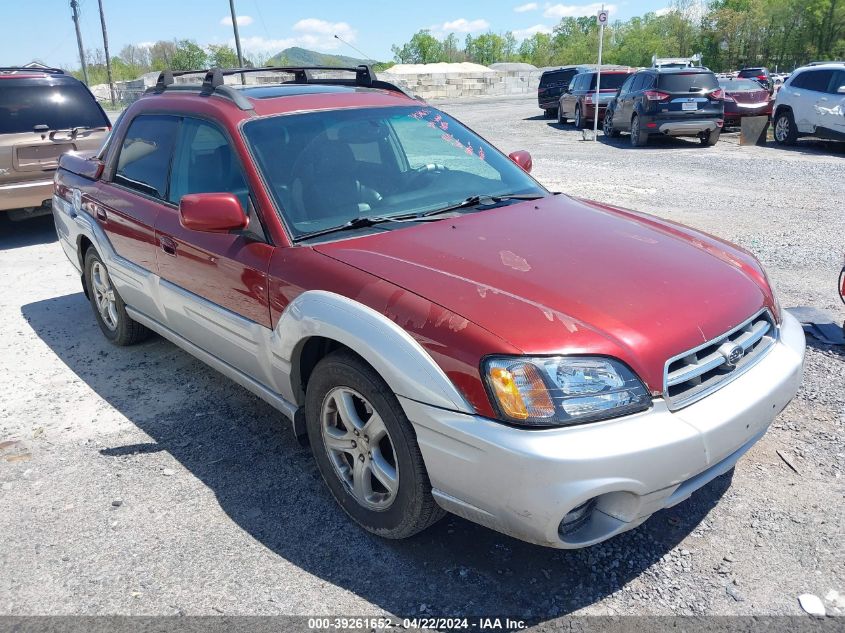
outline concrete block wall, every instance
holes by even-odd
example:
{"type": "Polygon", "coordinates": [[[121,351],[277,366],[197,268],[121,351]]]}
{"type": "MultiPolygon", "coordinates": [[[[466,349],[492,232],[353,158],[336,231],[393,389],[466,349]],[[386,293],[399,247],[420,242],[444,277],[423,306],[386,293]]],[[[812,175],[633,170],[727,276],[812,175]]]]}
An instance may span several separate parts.
{"type": "Polygon", "coordinates": [[[398,85],[408,91],[425,99],[452,98],[479,96],[494,96],[528,94],[535,94],[540,80],[541,70],[533,71],[500,71],[477,73],[392,74],[388,72],[378,73],[378,78],[398,85]]]}

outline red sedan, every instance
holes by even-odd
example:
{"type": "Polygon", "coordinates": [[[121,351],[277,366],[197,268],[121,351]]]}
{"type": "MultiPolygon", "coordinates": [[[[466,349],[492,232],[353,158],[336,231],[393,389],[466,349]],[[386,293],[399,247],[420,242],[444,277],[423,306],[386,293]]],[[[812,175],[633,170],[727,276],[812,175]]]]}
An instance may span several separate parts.
{"type": "Polygon", "coordinates": [[[771,116],[773,100],[768,90],[758,82],[750,79],[736,78],[719,78],[719,85],[725,91],[724,103],[725,127],[740,125],[742,117],[751,116],[771,116]]]}

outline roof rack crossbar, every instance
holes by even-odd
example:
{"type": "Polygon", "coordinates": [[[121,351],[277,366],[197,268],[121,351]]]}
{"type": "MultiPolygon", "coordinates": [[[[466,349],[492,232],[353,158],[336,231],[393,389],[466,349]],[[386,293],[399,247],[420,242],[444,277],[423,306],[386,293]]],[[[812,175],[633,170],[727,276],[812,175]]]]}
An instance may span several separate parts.
{"type": "Polygon", "coordinates": [[[58,68],[46,67],[21,67],[14,66],[10,67],[0,67],[0,73],[25,72],[52,74],[66,74],[64,70],[58,68]]]}
{"type": "Polygon", "coordinates": [[[216,94],[231,99],[241,110],[254,110],[253,105],[240,91],[224,84],[226,76],[260,72],[272,72],[293,74],[293,81],[285,83],[327,85],[344,85],[374,88],[400,93],[411,98],[415,98],[400,87],[388,82],[378,80],[369,65],[362,64],[355,67],[315,66],[293,66],[238,68],[175,71],[165,70],[161,72],[155,86],[145,92],[159,94],[167,90],[198,91],[204,96],[216,94]],[[203,75],[202,85],[192,84],[176,84],[174,78],[190,74],[203,75]],[[325,78],[315,76],[314,72],[345,72],[354,73],[354,78],[325,78]]]}

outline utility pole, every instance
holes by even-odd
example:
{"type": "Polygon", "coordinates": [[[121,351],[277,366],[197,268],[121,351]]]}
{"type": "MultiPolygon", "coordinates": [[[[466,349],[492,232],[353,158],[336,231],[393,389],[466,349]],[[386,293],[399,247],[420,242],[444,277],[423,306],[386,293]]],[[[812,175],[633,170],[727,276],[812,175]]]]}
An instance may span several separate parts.
{"type": "Polygon", "coordinates": [[[603,44],[603,38],[605,25],[608,20],[608,13],[604,8],[603,3],[601,9],[597,15],[597,21],[599,28],[598,68],[597,68],[594,112],[594,120],[593,141],[597,141],[598,122],[600,107],[600,95],[601,75],[603,44]]]}
{"type": "Polygon", "coordinates": [[[110,60],[107,32],[102,0],[98,0],[100,15],[103,38],[105,56],[107,71],[107,76],[109,85],[111,102],[112,107],[115,108],[115,91],[110,60]]]}
{"type": "Polygon", "coordinates": [[[229,0],[231,15],[233,26],[238,62],[240,68],[244,68],[244,63],[243,59],[236,13],[234,4],[234,0],[229,0]]]}
{"type": "Polygon", "coordinates": [[[74,22],[78,46],[79,56],[85,84],[89,84],[85,55],[79,23],[78,8],[78,4],[77,0],[70,0],[70,4],[72,11],[72,18],[74,22]]]}

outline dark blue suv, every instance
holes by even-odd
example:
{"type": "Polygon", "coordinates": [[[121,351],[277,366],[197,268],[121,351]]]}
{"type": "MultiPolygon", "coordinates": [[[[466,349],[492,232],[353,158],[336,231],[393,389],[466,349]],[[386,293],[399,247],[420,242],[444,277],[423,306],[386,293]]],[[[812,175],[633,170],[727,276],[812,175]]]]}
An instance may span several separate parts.
{"type": "Polygon", "coordinates": [[[714,74],[706,68],[662,69],[649,68],[635,73],[627,79],[607,108],[603,126],[604,134],[610,137],[617,137],[623,131],[631,132],[631,145],[637,147],[646,145],[650,135],[685,136],[698,137],[704,145],[711,146],[717,144],[724,121],[724,94],[714,74]]]}

